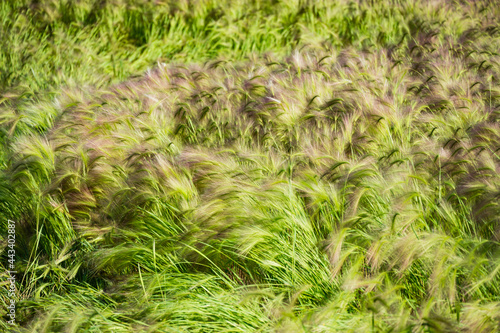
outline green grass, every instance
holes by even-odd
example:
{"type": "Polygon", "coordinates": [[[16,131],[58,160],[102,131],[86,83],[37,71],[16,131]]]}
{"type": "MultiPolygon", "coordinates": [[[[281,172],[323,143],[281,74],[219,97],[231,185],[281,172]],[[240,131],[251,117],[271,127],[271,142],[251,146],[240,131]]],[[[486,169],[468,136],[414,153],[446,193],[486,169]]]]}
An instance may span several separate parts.
{"type": "Polygon", "coordinates": [[[3,38],[0,58],[4,64],[0,80],[0,88],[24,87],[29,93],[70,83],[77,84],[105,85],[141,72],[158,61],[171,62],[185,62],[205,60],[221,56],[230,59],[241,59],[249,55],[272,51],[284,54],[304,43],[327,46],[361,45],[370,46],[380,43],[384,45],[394,45],[409,31],[406,15],[412,15],[414,9],[410,6],[401,10],[377,6],[376,10],[367,10],[366,6],[342,3],[334,4],[297,1],[248,1],[206,1],[180,2],[172,1],[159,5],[151,1],[97,1],[79,1],[74,5],[67,1],[43,1],[41,5],[28,1],[3,2],[1,8],[3,38]],[[386,18],[382,23],[378,19],[379,15],[386,18]],[[373,28],[378,33],[373,37],[373,28]]]}
{"type": "MultiPolygon", "coordinates": [[[[7,219],[17,221],[16,269],[20,272],[16,331],[25,332],[493,332],[500,330],[500,56],[499,5],[494,2],[307,2],[133,2],[117,1],[89,2],[5,2],[1,4],[0,92],[1,167],[0,178],[0,220],[3,273],[7,266],[7,219]]],[[[6,287],[0,289],[2,303],[8,302],[6,287]]]]}

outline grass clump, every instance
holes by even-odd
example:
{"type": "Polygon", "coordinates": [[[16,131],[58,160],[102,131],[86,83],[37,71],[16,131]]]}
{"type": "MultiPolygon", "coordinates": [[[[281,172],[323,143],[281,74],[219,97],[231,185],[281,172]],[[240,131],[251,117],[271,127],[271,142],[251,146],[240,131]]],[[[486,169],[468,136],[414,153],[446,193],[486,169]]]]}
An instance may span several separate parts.
{"type": "MultiPolygon", "coordinates": [[[[494,332],[500,329],[500,233],[498,197],[500,190],[500,121],[498,8],[489,2],[395,2],[393,6],[355,2],[278,4],[232,2],[233,7],[208,1],[180,4],[126,3],[101,2],[3,4],[4,29],[13,29],[12,8],[21,8],[19,16],[40,15],[36,20],[20,21],[11,39],[32,43],[49,33],[47,50],[57,53],[58,37],[76,41],[87,34],[85,55],[95,56],[85,64],[77,56],[47,58],[66,64],[57,75],[51,68],[37,82],[23,76],[31,57],[18,61],[18,76],[2,73],[3,84],[9,88],[2,102],[3,167],[0,183],[2,229],[8,218],[18,221],[17,269],[23,277],[19,282],[18,331],[54,331],[269,332],[494,332]],[[131,78],[161,56],[174,60],[131,78]],[[116,61],[132,58],[121,70],[116,61]]],[[[42,48],[26,48],[26,52],[45,52],[42,48]]]]}

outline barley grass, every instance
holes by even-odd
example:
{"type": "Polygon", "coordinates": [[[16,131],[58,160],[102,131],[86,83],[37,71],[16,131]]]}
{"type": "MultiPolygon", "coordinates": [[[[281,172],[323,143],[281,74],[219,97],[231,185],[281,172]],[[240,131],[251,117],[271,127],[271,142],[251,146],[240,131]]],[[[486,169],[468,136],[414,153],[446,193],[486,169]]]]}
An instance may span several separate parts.
{"type": "MultiPolygon", "coordinates": [[[[494,2],[366,2],[233,2],[229,5],[206,1],[154,4],[150,2],[49,2],[35,3],[4,2],[1,6],[2,31],[10,31],[1,52],[3,97],[0,106],[3,150],[0,184],[2,231],[8,218],[18,221],[17,268],[19,272],[18,332],[493,332],[500,330],[500,107],[499,6],[494,2]],[[42,54],[50,65],[45,69],[39,63],[42,54]]],[[[6,301],[7,290],[1,287],[2,300],[6,301]]]]}

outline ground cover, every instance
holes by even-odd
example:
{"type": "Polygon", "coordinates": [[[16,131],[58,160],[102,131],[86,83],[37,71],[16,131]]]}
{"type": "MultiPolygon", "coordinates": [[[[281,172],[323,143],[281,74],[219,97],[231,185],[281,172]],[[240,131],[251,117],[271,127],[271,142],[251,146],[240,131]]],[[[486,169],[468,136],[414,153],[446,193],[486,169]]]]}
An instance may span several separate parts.
{"type": "MultiPolygon", "coordinates": [[[[16,220],[16,269],[18,273],[17,331],[128,332],[132,330],[157,332],[269,332],[496,332],[500,327],[500,171],[499,6],[494,2],[446,2],[442,1],[378,3],[364,2],[234,2],[130,3],[118,2],[50,2],[2,3],[1,91],[2,169],[0,176],[0,217],[3,273],[8,263],[7,220],[16,220]]],[[[7,303],[7,288],[1,288],[2,301],[7,303]]]]}

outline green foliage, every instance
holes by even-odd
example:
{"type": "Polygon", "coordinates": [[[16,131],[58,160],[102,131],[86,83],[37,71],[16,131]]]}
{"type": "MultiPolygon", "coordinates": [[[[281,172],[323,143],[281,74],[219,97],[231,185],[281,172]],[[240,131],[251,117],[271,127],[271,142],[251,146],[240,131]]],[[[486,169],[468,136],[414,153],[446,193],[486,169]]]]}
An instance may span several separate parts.
{"type": "MultiPolygon", "coordinates": [[[[82,1],[2,2],[1,7],[0,90],[1,167],[0,178],[0,222],[3,272],[7,256],[7,219],[17,221],[16,269],[19,273],[18,331],[25,332],[127,332],[135,330],[143,332],[494,332],[500,330],[500,108],[499,7],[493,2],[380,2],[239,1],[133,2],[117,1],[82,1]]],[[[7,301],[7,288],[0,288],[3,302],[7,301]]]]}

